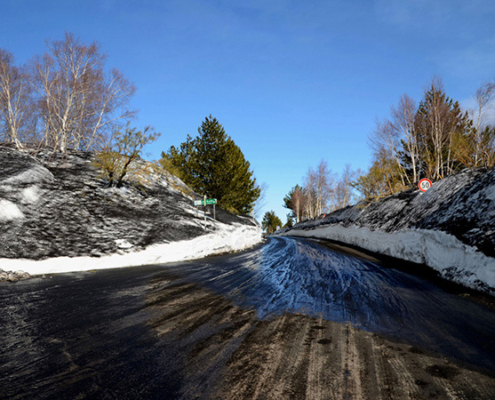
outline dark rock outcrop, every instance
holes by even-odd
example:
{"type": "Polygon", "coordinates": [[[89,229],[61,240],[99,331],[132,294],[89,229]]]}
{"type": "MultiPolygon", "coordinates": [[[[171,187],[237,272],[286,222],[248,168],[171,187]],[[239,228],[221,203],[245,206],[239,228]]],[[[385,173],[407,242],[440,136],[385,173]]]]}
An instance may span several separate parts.
{"type": "MultiPolygon", "coordinates": [[[[92,255],[96,257],[112,253],[138,250],[155,243],[189,239],[205,233],[201,217],[196,216],[193,200],[199,197],[176,177],[152,167],[150,162],[139,160],[140,165],[150,169],[148,174],[139,180],[133,178],[121,188],[111,188],[92,164],[93,153],[84,152],[54,153],[47,150],[38,151],[35,157],[7,146],[0,146],[0,258],[17,258],[42,259],[51,257],[92,255]]],[[[238,217],[216,207],[216,220],[225,223],[254,224],[248,219],[238,217]]],[[[215,229],[211,223],[205,232],[215,229]]]]}
{"type": "Polygon", "coordinates": [[[0,270],[0,282],[13,282],[13,283],[18,281],[28,279],[31,277],[29,273],[20,270],[15,272],[11,271],[5,271],[1,269],[0,270]]]}

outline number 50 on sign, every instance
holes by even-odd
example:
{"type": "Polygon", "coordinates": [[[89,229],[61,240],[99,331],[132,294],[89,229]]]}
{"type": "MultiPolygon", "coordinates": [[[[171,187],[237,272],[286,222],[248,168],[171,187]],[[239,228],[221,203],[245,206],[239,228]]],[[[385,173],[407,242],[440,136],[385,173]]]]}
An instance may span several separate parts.
{"type": "Polygon", "coordinates": [[[425,178],[425,179],[420,180],[418,184],[419,189],[423,192],[425,192],[432,186],[432,182],[428,179],[425,178]]]}

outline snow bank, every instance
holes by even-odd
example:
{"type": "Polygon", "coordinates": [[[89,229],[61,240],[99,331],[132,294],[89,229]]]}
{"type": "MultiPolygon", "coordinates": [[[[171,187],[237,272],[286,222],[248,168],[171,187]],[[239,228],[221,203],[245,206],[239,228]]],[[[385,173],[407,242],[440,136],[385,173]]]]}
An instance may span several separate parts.
{"type": "Polygon", "coordinates": [[[495,294],[495,168],[487,170],[481,169],[467,169],[436,182],[427,192],[423,193],[414,187],[371,203],[365,201],[336,211],[322,218],[300,222],[293,227],[278,231],[276,234],[330,239],[353,245],[375,252],[418,263],[425,264],[438,271],[446,278],[470,287],[495,294]]]}
{"type": "Polygon", "coordinates": [[[231,226],[223,224],[218,224],[217,232],[197,237],[190,240],[153,245],[141,251],[122,254],[115,254],[98,258],[90,257],[63,257],[41,260],[16,259],[0,258],[0,268],[11,270],[21,270],[33,275],[115,268],[183,261],[200,258],[221,253],[243,250],[260,242],[262,238],[261,229],[258,227],[235,224],[231,226]]]}
{"type": "Polygon", "coordinates": [[[417,263],[423,263],[440,272],[442,276],[471,288],[484,290],[495,294],[495,259],[487,256],[474,248],[463,243],[452,235],[439,231],[416,229],[408,229],[400,231],[388,232],[370,229],[366,227],[333,225],[307,230],[296,229],[279,233],[283,236],[295,236],[317,238],[334,240],[353,245],[378,253],[417,263]]]}

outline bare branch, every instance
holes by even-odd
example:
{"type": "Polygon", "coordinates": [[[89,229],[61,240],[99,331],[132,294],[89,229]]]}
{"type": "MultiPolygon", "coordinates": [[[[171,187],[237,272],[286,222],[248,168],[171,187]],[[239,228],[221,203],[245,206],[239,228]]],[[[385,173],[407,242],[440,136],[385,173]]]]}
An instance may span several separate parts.
{"type": "Polygon", "coordinates": [[[77,149],[90,149],[102,146],[110,140],[112,129],[119,120],[128,119],[136,113],[127,109],[127,105],[135,91],[135,87],[118,71],[114,69],[107,76],[103,70],[106,55],[102,54],[96,42],[86,45],[67,32],[63,41],[48,42],[49,52],[41,57],[35,57],[30,64],[33,77],[33,85],[39,96],[38,104],[44,127],[45,142],[64,152],[70,147],[77,149]]]}

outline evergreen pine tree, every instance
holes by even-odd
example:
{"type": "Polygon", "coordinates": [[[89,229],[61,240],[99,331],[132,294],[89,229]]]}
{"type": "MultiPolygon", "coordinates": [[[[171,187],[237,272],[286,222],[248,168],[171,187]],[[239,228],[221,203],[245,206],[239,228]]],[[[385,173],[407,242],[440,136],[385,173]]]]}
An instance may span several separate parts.
{"type": "Polygon", "coordinates": [[[262,227],[265,232],[269,234],[274,233],[277,229],[277,227],[281,227],[282,226],[282,222],[281,221],[276,215],[274,211],[268,211],[270,212],[266,212],[263,218],[262,223],[262,227]]]}
{"type": "Polygon", "coordinates": [[[186,142],[182,143],[179,149],[172,146],[167,154],[162,153],[162,165],[170,165],[179,171],[179,177],[195,191],[210,198],[216,198],[220,207],[233,212],[243,214],[249,213],[253,209],[254,203],[260,194],[260,189],[256,184],[256,180],[253,176],[253,172],[249,169],[250,163],[245,159],[241,150],[227,134],[218,120],[210,115],[202,123],[198,130],[198,136],[193,139],[188,135],[186,142]]]}
{"type": "Polygon", "coordinates": [[[294,226],[294,218],[292,214],[290,213],[288,213],[287,216],[287,221],[283,227],[285,228],[289,228],[293,226],[294,226]]]}

